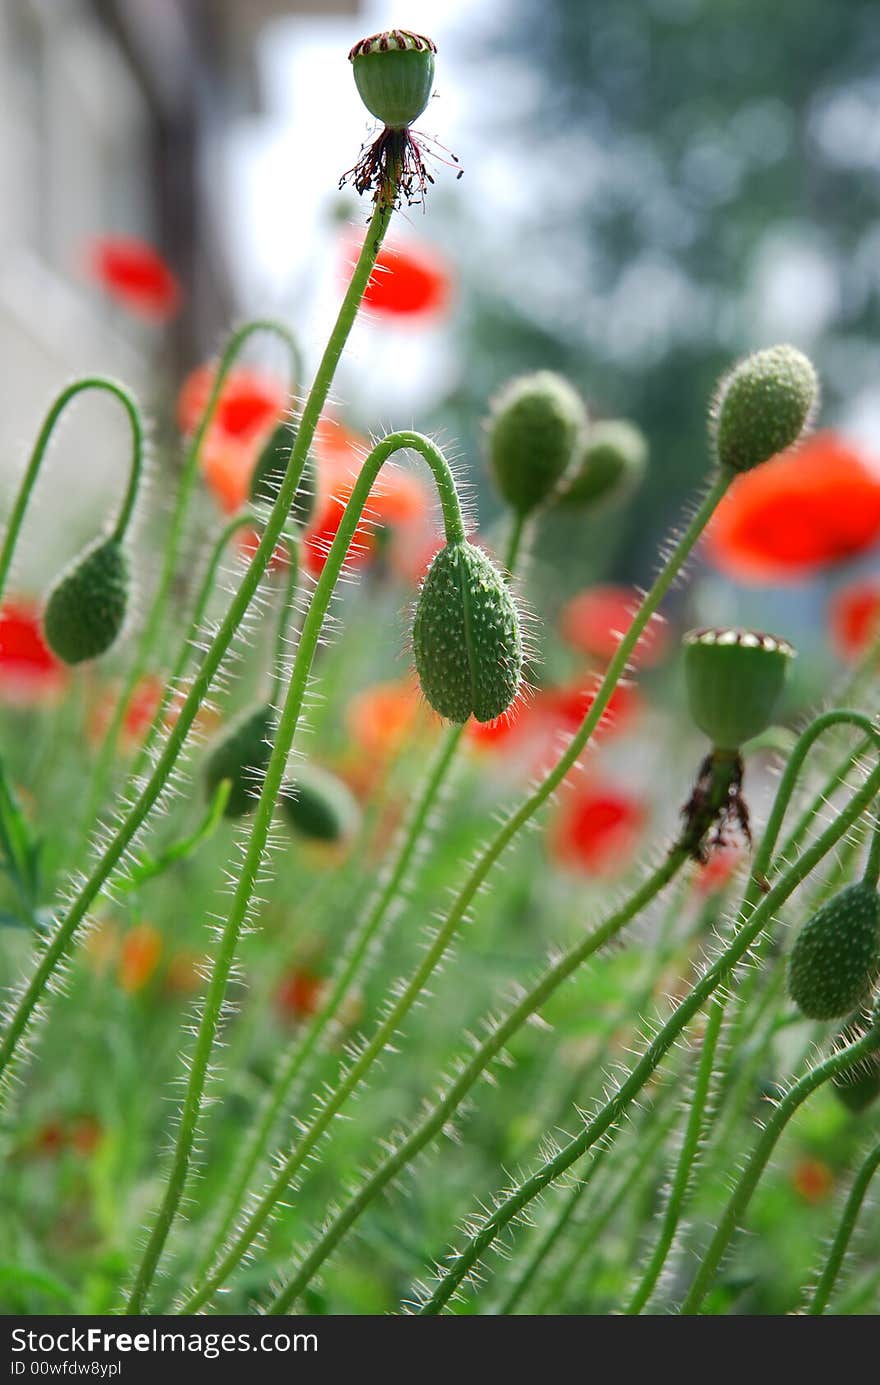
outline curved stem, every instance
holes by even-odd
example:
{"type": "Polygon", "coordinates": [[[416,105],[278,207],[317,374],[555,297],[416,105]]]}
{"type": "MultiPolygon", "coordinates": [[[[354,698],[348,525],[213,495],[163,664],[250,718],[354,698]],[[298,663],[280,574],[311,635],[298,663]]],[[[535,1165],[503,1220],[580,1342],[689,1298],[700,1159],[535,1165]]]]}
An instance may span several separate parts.
{"type": "Polygon", "coordinates": [[[873,1028],[858,1041],[836,1052],[793,1085],[777,1105],[735,1186],[711,1242],[680,1310],[683,1316],[697,1314],[709,1288],[720,1261],[749,1204],[752,1195],[786,1125],[798,1108],[816,1088],[848,1067],[875,1052],[880,1044],[880,1028],[873,1028]]]}
{"type": "Polygon", "coordinates": [[[645,1085],[678,1036],[723,981],[727,979],[779,907],[853,824],[880,790],[880,768],[876,769],[855,793],[834,823],[809,847],[762,900],[751,917],[675,1010],[610,1100],[585,1127],[583,1131],[502,1200],[480,1230],[463,1249],[440,1280],[432,1297],[419,1309],[423,1314],[439,1313],[502,1230],[548,1185],[558,1178],[609,1129],[645,1085]]]}
{"type": "Polygon", "coordinates": [[[834,1289],[868,1189],[880,1162],[880,1142],[871,1149],[856,1173],[821,1274],[805,1310],[806,1315],[820,1315],[824,1313],[834,1289]]]}
{"type": "Polygon", "coordinates": [[[143,469],[144,435],[141,412],[133,396],[125,387],[106,377],[92,376],[75,381],[60,393],[48,411],[37,438],[17,494],[0,553],[0,603],[3,597],[14,553],[31,496],[52,435],[62,413],[75,397],[87,390],[102,390],[118,400],[125,410],[131,427],[132,451],[127,490],[112,534],[113,538],[121,541],[127,531],[136,501],[143,469]]]}
{"type": "Polygon", "coordinates": [[[5,1082],[12,1062],[39,1006],[49,981],[68,952],[91,905],[124,858],[128,847],[142,828],[167,783],[203,701],[249,607],[287,521],[313,437],[335,375],[335,371],[355,319],[393,210],[388,204],[379,203],[374,211],[361,252],[309,393],[279,493],[273,505],[256,552],[204,656],[154,770],[65,912],[11,1013],[0,1043],[0,1077],[5,1082]]]}
{"type": "Polygon", "coordinates": [[[223,929],[196,1038],[168,1182],[125,1308],[128,1314],[140,1313],[182,1198],[203,1103],[204,1089],[217,1028],[238,941],[264,859],[274,810],[307,691],[312,664],[335,587],[378,474],[392,454],[407,447],[419,453],[429,465],[440,493],[450,541],[463,541],[464,528],[451,471],[439,447],[418,433],[404,431],[391,434],[375,446],[363,463],[330,548],[305,619],[281,715],[274,733],[274,741],[230,911],[223,929]]]}

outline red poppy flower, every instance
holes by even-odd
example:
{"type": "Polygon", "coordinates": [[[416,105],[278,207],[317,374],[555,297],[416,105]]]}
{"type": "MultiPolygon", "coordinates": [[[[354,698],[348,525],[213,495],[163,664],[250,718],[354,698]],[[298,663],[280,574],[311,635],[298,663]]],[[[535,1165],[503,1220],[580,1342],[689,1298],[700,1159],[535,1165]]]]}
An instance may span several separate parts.
{"type": "MultiPolygon", "coordinates": [[[[632,623],[633,615],[640,602],[640,595],[634,588],[607,584],[594,586],[579,593],[566,604],[560,615],[559,626],[562,639],[576,650],[603,661],[609,661],[616,652],[622,638],[632,623]]],[[[668,645],[668,635],[664,619],[656,614],[649,623],[635,649],[631,662],[639,666],[650,666],[662,660],[668,645]]]]}
{"type": "MultiPolygon", "coordinates": [[[[212,429],[225,438],[252,444],[267,433],[284,415],[288,401],[286,389],[278,379],[246,366],[234,366],[227,374],[215,413],[212,429]]],[[[177,412],[180,429],[187,436],[196,431],[207,407],[217,369],[216,363],[207,363],[194,369],[184,382],[178,395],[177,412]]]]}
{"type": "Polygon", "coordinates": [[[143,923],[130,929],[124,936],[117,968],[117,978],[121,989],[128,994],[134,994],[144,989],[152,978],[158,966],[162,950],[162,936],[151,924],[143,923]]]}
{"type": "Polygon", "coordinates": [[[179,282],[161,255],[149,244],[137,238],[120,236],[107,236],[95,240],[89,248],[88,269],[92,277],[120,304],[144,319],[157,322],[165,321],[173,317],[180,305],[181,293],[179,282]]]}
{"type": "MultiPolygon", "coordinates": [[[[149,674],[140,679],[132,694],[122,722],[122,739],[131,747],[140,743],[145,736],[160,705],[164,692],[164,684],[157,675],[149,674]]],[[[90,740],[98,745],[107,733],[114,713],[119,692],[118,685],[107,689],[98,702],[89,720],[88,731],[90,740]]]]}
{"type": "Polygon", "coordinates": [[[67,684],[68,670],[55,658],[43,639],[39,610],[36,604],[23,599],[13,599],[0,608],[0,699],[8,703],[27,705],[54,699],[67,684]]]}
{"type": "Polygon", "coordinates": [[[739,847],[729,846],[714,849],[705,864],[701,866],[694,877],[694,888],[697,894],[705,897],[723,891],[731,881],[742,860],[743,854],[739,847]]]}
{"type": "Polygon", "coordinates": [[[875,580],[867,579],[852,583],[835,593],[830,603],[829,624],[832,644],[840,657],[846,660],[856,660],[867,648],[880,629],[880,584],[875,580]]]}
{"type": "Polygon", "coordinates": [[[880,535],[880,481],[862,453],[835,433],[826,431],[737,479],[717,511],[707,536],[707,556],[717,567],[737,581],[758,583],[802,580],[832,564],[852,558],[872,547],[880,535]]]}
{"type": "Polygon", "coordinates": [[[366,306],[384,317],[403,319],[425,318],[442,314],[448,306],[451,288],[450,274],[437,255],[423,246],[410,245],[385,245],[380,252],[363,300],[366,306]]]}
{"type": "Polygon", "coordinates": [[[319,1009],[325,988],[325,980],[304,967],[294,967],[283,978],[276,993],[276,1005],[283,1018],[301,1021],[314,1016],[319,1009]]]}
{"type": "Polygon", "coordinates": [[[833,1170],[823,1161],[809,1156],[798,1161],[791,1174],[791,1182],[795,1190],[804,1201],[815,1205],[827,1200],[833,1189],[834,1181],[833,1170]]]}
{"type": "MultiPolygon", "coordinates": [[[[595,697],[596,681],[592,676],[587,683],[581,681],[542,689],[530,699],[522,698],[501,718],[494,722],[482,725],[474,722],[468,724],[468,737],[475,746],[513,755],[519,767],[529,775],[545,773],[559,757],[561,739],[575,734],[589,710],[595,697]]],[[[614,691],[598,731],[599,736],[618,734],[629,729],[641,711],[642,699],[636,688],[620,683],[614,691]]]]}
{"type": "Polygon", "coordinates": [[[590,782],[575,783],[563,800],[549,835],[549,849],[555,860],[566,867],[592,875],[612,874],[629,863],[647,819],[647,811],[643,802],[622,791],[590,782]]]}
{"type": "Polygon", "coordinates": [[[420,715],[421,705],[419,692],[411,681],[403,680],[398,682],[385,682],[366,688],[351,698],[347,707],[346,722],[353,740],[360,749],[379,758],[392,755],[414,734],[420,715]]]}

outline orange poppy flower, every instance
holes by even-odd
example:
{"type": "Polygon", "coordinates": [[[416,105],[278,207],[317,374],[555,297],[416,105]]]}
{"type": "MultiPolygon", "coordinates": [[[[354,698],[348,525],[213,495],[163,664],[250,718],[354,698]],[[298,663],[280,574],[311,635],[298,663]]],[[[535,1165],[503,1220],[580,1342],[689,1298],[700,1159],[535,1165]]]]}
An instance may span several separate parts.
{"type": "Polygon", "coordinates": [[[54,700],[68,682],[68,671],[53,655],[43,637],[39,608],[36,604],[22,598],[9,600],[0,610],[0,700],[11,704],[27,705],[54,700]]]}
{"type": "MultiPolygon", "coordinates": [[[[552,686],[539,691],[531,698],[521,698],[497,721],[485,724],[470,722],[467,728],[468,738],[475,747],[514,755],[521,769],[530,775],[546,772],[558,758],[561,738],[573,735],[579,728],[595,697],[596,679],[591,677],[588,682],[578,681],[565,685],[552,686]]],[[[614,691],[597,734],[603,736],[618,734],[629,729],[642,710],[642,697],[631,685],[619,684],[614,691]]]]}
{"type": "MultiPolygon", "coordinates": [[[[216,409],[212,429],[226,437],[253,444],[256,439],[265,434],[282,418],[289,403],[285,386],[278,379],[247,366],[233,366],[227,374],[216,409]]],[[[217,370],[217,363],[208,363],[195,368],[186,379],[178,395],[177,408],[178,423],[183,434],[188,436],[196,431],[207,407],[217,370]]]]}
{"type": "Polygon", "coordinates": [[[581,782],[572,785],[570,791],[564,798],[549,833],[548,844],[551,855],[561,865],[590,875],[601,876],[612,874],[629,864],[648,817],[645,804],[631,795],[611,787],[589,782],[581,782]]]}
{"type": "Polygon", "coordinates": [[[151,245],[137,238],[122,236],[105,236],[92,242],[88,250],[87,269],[90,275],[117,302],[141,318],[156,322],[166,321],[175,315],[180,305],[181,293],[179,281],[163,258],[151,245]]]}
{"type": "Polygon", "coordinates": [[[739,582],[766,583],[806,579],[824,568],[852,558],[871,548],[880,536],[880,479],[862,453],[836,433],[826,431],[737,479],[717,510],[707,535],[706,556],[722,571],[739,582]]]}
{"type": "Polygon", "coordinates": [[[833,1190],[834,1180],[833,1171],[824,1161],[811,1157],[805,1157],[798,1161],[792,1172],[791,1181],[795,1190],[804,1201],[814,1205],[819,1204],[827,1200],[833,1190]]]}
{"type": "Polygon", "coordinates": [[[121,989],[128,994],[134,994],[144,989],[155,974],[162,953],[162,939],[160,934],[151,924],[145,923],[131,928],[124,936],[117,968],[117,978],[121,989]]]}
{"type": "Polygon", "coordinates": [[[402,680],[397,682],[384,682],[365,689],[351,698],[347,706],[346,721],[350,734],[360,749],[379,758],[392,755],[414,734],[421,712],[420,693],[411,681],[402,680]]]}
{"type": "MultiPolygon", "coordinates": [[[[447,309],[451,290],[451,276],[441,260],[431,249],[410,244],[385,245],[381,250],[363,300],[366,307],[386,318],[413,320],[439,316],[447,309]]],[[[361,245],[356,245],[353,251],[358,252],[361,245]]]]}
{"type": "MultiPolygon", "coordinates": [[[[640,594],[633,588],[610,584],[593,586],[579,593],[564,606],[559,619],[559,628],[562,639],[574,649],[607,663],[615,654],[622,638],[632,623],[633,615],[640,602],[640,594]]],[[[664,656],[668,647],[668,634],[664,619],[656,614],[646,628],[630,660],[635,666],[650,666],[659,662],[664,656]]]]}
{"type": "Polygon", "coordinates": [[[880,631],[880,584],[875,580],[868,579],[854,582],[839,590],[832,598],[829,611],[829,627],[832,644],[839,657],[845,660],[854,660],[864,653],[873,639],[880,631]]]}
{"type": "Polygon", "coordinates": [[[319,1009],[325,988],[324,979],[304,967],[295,967],[286,972],[276,992],[276,1005],[282,1017],[289,1020],[302,1021],[315,1015],[319,1009]]]}

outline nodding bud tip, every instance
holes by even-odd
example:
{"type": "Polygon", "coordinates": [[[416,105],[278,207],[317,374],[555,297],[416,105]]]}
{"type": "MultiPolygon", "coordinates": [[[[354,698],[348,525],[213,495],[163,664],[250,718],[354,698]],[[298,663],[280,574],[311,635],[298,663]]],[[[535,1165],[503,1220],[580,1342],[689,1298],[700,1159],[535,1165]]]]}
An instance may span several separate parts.
{"type": "Polygon", "coordinates": [[[780,345],[753,353],[739,362],[721,382],[712,412],[711,425],[718,464],[734,472],[748,471],[796,444],[810,425],[817,409],[819,388],[816,372],[810,360],[794,346],[780,345]]]}
{"type": "Polygon", "coordinates": [[[551,371],[540,372],[516,378],[502,388],[492,401],[488,427],[489,460],[498,488],[506,501],[518,513],[526,515],[551,498],[571,465],[587,425],[586,407],[576,389],[563,377],[551,371]]]}
{"type": "Polygon", "coordinates": [[[76,664],[97,658],[111,648],[121,632],[127,614],[130,582],[128,558],[124,548],[116,538],[101,539],[79,556],[57,580],[47,599],[43,617],[44,634],[50,649],[66,664],[76,664]]]}
{"type": "Polygon", "coordinates": [[[366,107],[387,129],[405,129],[422,114],[429,101],[433,84],[436,46],[431,39],[408,30],[392,29],[368,37],[355,44],[348,55],[353,66],[356,85],[366,107]]]}

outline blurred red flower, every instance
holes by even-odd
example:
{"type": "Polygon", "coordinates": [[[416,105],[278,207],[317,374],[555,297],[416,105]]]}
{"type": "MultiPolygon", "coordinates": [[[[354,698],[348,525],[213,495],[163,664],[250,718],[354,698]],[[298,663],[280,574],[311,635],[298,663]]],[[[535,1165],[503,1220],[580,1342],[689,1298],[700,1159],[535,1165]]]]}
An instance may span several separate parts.
{"type": "Polygon", "coordinates": [[[742,849],[736,846],[719,846],[713,850],[706,863],[701,866],[694,876],[693,885],[696,893],[704,897],[719,893],[725,889],[735,874],[743,858],[742,849]]]}
{"type": "Polygon", "coordinates": [[[795,1190],[804,1201],[815,1205],[827,1200],[833,1190],[834,1180],[833,1171],[824,1161],[811,1157],[804,1157],[798,1161],[791,1174],[791,1181],[795,1190]]]}
{"type": "MultiPolygon", "coordinates": [[[[444,312],[448,305],[451,288],[451,276],[437,254],[423,246],[403,245],[385,245],[380,252],[363,300],[366,307],[383,316],[408,319],[436,316],[444,312]]],[[[360,244],[353,248],[359,252],[360,244]]]]}
{"type": "MultiPolygon", "coordinates": [[[[564,641],[579,651],[604,661],[610,660],[616,652],[622,637],[630,627],[634,612],[640,603],[640,594],[633,588],[609,584],[595,586],[579,593],[564,606],[559,619],[560,634],[564,641]]],[[[656,614],[648,625],[637,645],[630,662],[639,666],[649,666],[657,663],[664,657],[668,644],[668,635],[663,618],[656,614]]]]}
{"type": "Polygon", "coordinates": [[[551,855],[561,865],[593,875],[612,874],[629,863],[647,819],[647,808],[641,800],[623,791],[591,781],[572,783],[562,801],[550,830],[548,842],[551,855]]]}
{"type": "Polygon", "coordinates": [[[0,700],[12,704],[29,705],[54,699],[67,684],[68,674],[66,667],[57,660],[46,644],[43,636],[39,609],[36,604],[21,598],[8,600],[0,611],[0,700]]]}
{"type": "Polygon", "coordinates": [[[826,566],[855,557],[873,546],[880,535],[880,481],[863,454],[837,434],[827,431],[816,434],[801,447],[784,453],[737,479],[716,513],[707,535],[707,557],[733,580],[757,583],[806,579],[826,566]]]}
{"type": "MultiPolygon", "coordinates": [[[[269,430],[284,414],[288,404],[287,390],[278,379],[247,366],[233,366],[227,374],[215,412],[212,429],[226,438],[252,444],[269,430]]],[[[178,395],[177,413],[180,430],[189,436],[197,430],[208,404],[217,370],[217,363],[206,363],[193,370],[185,380],[178,395]]]]}
{"type": "Polygon", "coordinates": [[[420,693],[411,680],[403,680],[395,682],[385,682],[371,686],[355,694],[348,703],[345,720],[353,740],[360,749],[379,758],[392,755],[414,734],[421,711],[420,693]]]}
{"type": "Polygon", "coordinates": [[[144,989],[149,983],[158,967],[162,950],[162,936],[150,923],[142,923],[132,928],[124,935],[117,970],[117,978],[120,988],[128,994],[134,994],[144,989]]]}
{"type": "Polygon", "coordinates": [[[257,453],[255,446],[213,430],[205,439],[201,453],[201,472],[207,486],[225,514],[234,514],[249,501],[251,479],[256,461],[257,453]]]}
{"type": "Polygon", "coordinates": [[[89,273],[117,302],[142,318],[156,322],[163,322],[174,316],[180,306],[181,291],[179,282],[163,258],[151,245],[135,237],[106,236],[94,240],[89,247],[87,263],[89,273]]]}
{"type": "MultiPolygon", "coordinates": [[[[502,717],[491,723],[468,722],[467,735],[476,747],[513,753],[522,769],[530,775],[547,771],[559,756],[562,741],[575,733],[592,705],[596,690],[596,678],[590,675],[589,680],[548,687],[539,691],[531,698],[522,698],[502,717]]],[[[620,684],[614,690],[598,731],[598,736],[618,734],[629,729],[643,708],[639,691],[630,685],[620,684]]]]}
{"type": "Polygon", "coordinates": [[[314,1016],[319,1009],[325,987],[324,979],[302,966],[291,968],[282,979],[276,993],[276,1005],[283,1018],[301,1021],[314,1016]]]}
{"type": "Polygon", "coordinates": [[[831,639],[834,649],[842,659],[853,660],[859,657],[867,648],[876,633],[880,633],[880,583],[875,579],[861,579],[842,588],[832,596],[829,611],[829,626],[831,639]]]}
{"type": "MultiPolygon", "coordinates": [[[[157,674],[143,675],[134,689],[125,712],[122,724],[122,738],[130,748],[140,743],[145,736],[160,705],[164,692],[164,684],[157,674]]],[[[89,719],[88,730],[90,740],[94,743],[101,743],[108,730],[115,710],[120,688],[116,685],[105,690],[89,719]]]]}

